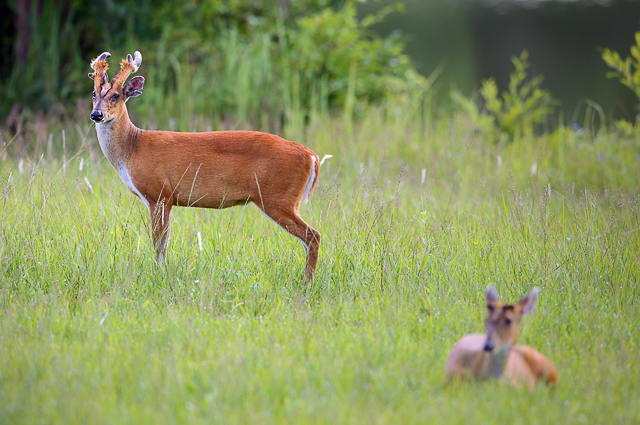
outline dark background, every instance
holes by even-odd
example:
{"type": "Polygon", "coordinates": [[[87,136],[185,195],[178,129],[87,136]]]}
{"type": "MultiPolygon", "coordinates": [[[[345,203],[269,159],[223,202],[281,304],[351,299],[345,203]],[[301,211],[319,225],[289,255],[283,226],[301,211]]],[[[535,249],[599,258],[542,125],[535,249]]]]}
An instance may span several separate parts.
{"type": "MultiPolygon", "coordinates": [[[[616,80],[606,79],[607,67],[601,58],[600,48],[607,47],[619,51],[624,58],[634,42],[634,33],[640,30],[640,1],[618,0],[539,1],[523,0],[403,0],[404,10],[391,13],[371,30],[385,38],[396,31],[406,42],[406,49],[420,73],[427,76],[440,66],[444,68],[437,80],[436,91],[440,106],[447,107],[451,89],[455,88],[470,96],[479,87],[483,79],[495,77],[500,88],[504,89],[512,70],[511,57],[519,55],[524,49],[528,50],[532,73],[545,75],[544,85],[559,102],[560,119],[566,123],[579,122],[588,104],[600,107],[607,119],[622,118],[635,121],[637,98],[616,80]]],[[[226,2],[219,0],[172,2],[162,2],[163,14],[153,14],[161,7],[149,0],[131,2],[61,0],[15,0],[0,3],[0,88],[0,109],[5,115],[17,103],[36,109],[52,110],[61,104],[72,104],[86,78],[87,61],[105,48],[115,46],[150,46],[165,33],[165,27],[173,25],[174,34],[178,34],[201,12],[183,12],[189,8],[213,9],[208,12],[224,24],[230,22],[242,27],[246,17],[262,19],[261,29],[273,24],[276,10],[287,10],[291,17],[302,16],[300,3],[314,13],[323,8],[342,9],[346,0],[308,0],[296,2],[287,0],[226,2]],[[35,39],[33,30],[25,31],[29,23],[19,16],[40,16],[35,26],[44,28],[38,39],[40,50],[32,49],[30,57],[27,44],[35,39]],[[55,35],[48,31],[51,18],[59,22],[55,35]],[[57,37],[57,46],[48,46],[49,37],[57,37]],[[51,92],[45,97],[40,95],[44,90],[51,92]]],[[[384,0],[358,3],[358,13],[363,17],[399,1],[384,0]]],[[[190,42],[194,46],[207,46],[219,32],[211,30],[212,36],[190,42]]],[[[168,52],[181,52],[184,46],[178,44],[166,47],[168,52]]],[[[248,37],[255,31],[249,26],[244,35],[248,37]]],[[[191,36],[201,34],[201,30],[193,30],[191,36]]]]}
{"type": "MultiPolygon", "coordinates": [[[[640,30],[640,2],[623,0],[605,1],[521,1],[437,0],[404,0],[404,11],[390,14],[384,22],[375,26],[374,30],[384,35],[400,30],[407,40],[407,52],[414,60],[419,71],[427,76],[440,64],[445,65],[439,80],[439,97],[447,99],[451,85],[468,94],[478,88],[481,80],[493,76],[501,89],[506,89],[509,73],[514,69],[509,58],[519,55],[522,50],[528,50],[532,73],[545,75],[544,86],[558,99],[566,121],[579,119],[585,108],[585,98],[601,106],[608,117],[634,119],[636,99],[632,92],[614,80],[605,78],[608,68],[602,60],[599,47],[608,47],[618,51],[624,57],[629,55],[629,48],[634,42],[634,33],[640,30]]],[[[379,2],[362,5],[362,11],[370,12],[394,1],[379,2]]]]}

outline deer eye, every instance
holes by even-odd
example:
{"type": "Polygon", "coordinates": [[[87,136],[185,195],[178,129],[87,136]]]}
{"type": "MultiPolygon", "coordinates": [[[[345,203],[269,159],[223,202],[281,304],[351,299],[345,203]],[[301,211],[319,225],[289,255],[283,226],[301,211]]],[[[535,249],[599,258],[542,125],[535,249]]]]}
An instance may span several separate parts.
{"type": "Polygon", "coordinates": [[[512,320],[508,318],[504,321],[505,326],[507,326],[507,327],[511,325],[512,324],[512,320]]]}
{"type": "Polygon", "coordinates": [[[120,95],[116,93],[117,94],[115,94],[111,97],[111,101],[114,102],[115,102],[119,99],[120,95]]]}
{"type": "Polygon", "coordinates": [[[95,100],[96,95],[95,91],[92,92],[92,96],[95,100]]]}

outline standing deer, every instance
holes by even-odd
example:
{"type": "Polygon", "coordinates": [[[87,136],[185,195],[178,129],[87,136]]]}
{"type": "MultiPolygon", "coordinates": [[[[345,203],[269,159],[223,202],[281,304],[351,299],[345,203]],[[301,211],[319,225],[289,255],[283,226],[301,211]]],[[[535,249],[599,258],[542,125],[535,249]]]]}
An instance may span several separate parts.
{"type": "Polygon", "coordinates": [[[170,233],[170,217],[173,206],[212,208],[223,208],[254,203],[265,215],[301,241],[307,252],[305,271],[305,280],[309,285],[312,281],[319,251],[320,233],[308,225],[299,215],[299,204],[306,203],[317,180],[319,168],[318,156],[309,148],[271,134],[249,131],[219,131],[194,133],[144,130],[133,125],[128,115],[126,103],[130,98],[140,96],[145,79],[139,75],[126,82],[129,75],[137,71],[143,61],[140,52],[136,51],[133,58],[129,55],[121,63],[120,70],[110,83],[107,75],[109,52],[104,52],[90,63],[94,72],[88,75],[94,80],[93,107],[90,117],[95,123],[100,147],[127,187],[145,203],[150,212],[153,243],[157,260],[162,261],[165,255],[170,233]]]}
{"type": "Polygon", "coordinates": [[[546,357],[531,347],[523,345],[514,345],[517,339],[522,318],[533,311],[536,303],[539,290],[535,288],[515,305],[505,305],[500,303],[495,288],[491,286],[486,290],[486,298],[488,313],[485,322],[486,334],[473,334],[464,336],[452,348],[446,362],[446,374],[449,381],[457,377],[464,379],[468,378],[480,381],[491,378],[499,379],[519,388],[524,383],[532,392],[537,381],[552,383],[557,382],[557,374],[555,368],[546,357]]]}

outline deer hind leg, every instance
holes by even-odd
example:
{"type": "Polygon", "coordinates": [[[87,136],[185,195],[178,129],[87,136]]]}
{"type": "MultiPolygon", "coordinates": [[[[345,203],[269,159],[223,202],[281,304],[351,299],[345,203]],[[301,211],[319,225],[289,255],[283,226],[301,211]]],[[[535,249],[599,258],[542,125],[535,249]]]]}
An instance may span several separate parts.
{"type": "Polygon", "coordinates": [[[290,210],[264,208],[260,205],[258,205],[262,212],[271,219],[292,235],[299,239],[305,247],[307,253],[305,269],[305,282],[311,285],[316,267],[319,252],[319,248],[321,236],[320,233],[307,224],[299,215],[297,208],[290,210]]]}
{"type": "Polygon", "coordinates": [[[164,260],[170,234],[170,224],[172,204],[165,198],[162,198],[156,202],[148,204],[151,218],[151,225],[152,237],[156,256],[156,260],[160,262],[164,260]]]}

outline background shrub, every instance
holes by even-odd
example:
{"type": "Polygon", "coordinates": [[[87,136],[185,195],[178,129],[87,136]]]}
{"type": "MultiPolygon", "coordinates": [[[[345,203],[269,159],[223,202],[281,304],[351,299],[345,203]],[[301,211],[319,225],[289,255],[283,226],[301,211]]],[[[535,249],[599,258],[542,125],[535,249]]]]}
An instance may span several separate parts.
{"type": "Polygon", "coordinates": [[[305,0],[277,5],[267,1],[240,0],[232,1],[166,1],[159,7],[146,0],[114,2],[85,2],[73,0],[58,2],[38,2],[14,0],[7,6],[17,18],[16,31],[3,38],[2,50],[12,52],[0,71],[0,90],[7,94],[0,103],[0,110],[4,115],[13,110],[23,114],[44,110],[61,114],[74,109],[73,100],[84,95],[89,89],[86,73],[90,59],[106,49],[117,59],[134,50],[141,50],[144,58],[141,73],[147,76],[150,88],[141,99],[137,113],[157,119],[171,117],[175,119],[175,126],[184,130],[192,124],[194,112],[245,124],[275,127],[291,108],[308,108],[314,99],[328,108],[342,108],[352,96],[351,102],[377,102],[384,98],[386,87],[391,83],[396,90],[414,90],[423,86],[424,82],[403,52],[403,41],[397,36],[381,38],[369,31],[370,25],[383,19],[394,8],[387,8],[375,15],[361,19],[357,18],[356,1],[305,0]]]}

